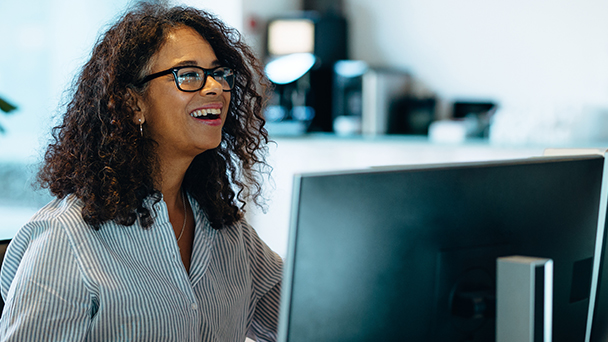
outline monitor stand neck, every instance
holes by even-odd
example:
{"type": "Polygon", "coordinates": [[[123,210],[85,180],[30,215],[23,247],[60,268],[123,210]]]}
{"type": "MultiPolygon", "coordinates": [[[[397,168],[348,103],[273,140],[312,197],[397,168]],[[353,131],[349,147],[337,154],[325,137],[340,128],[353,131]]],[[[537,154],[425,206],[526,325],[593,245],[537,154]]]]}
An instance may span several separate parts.
{"type": "Polygon", "coordinates": [[[552,342],[552,335],[553,267],[553,261],[549,259],[520,256],[511,256],[497,258],[496,342],[552,342]]]}

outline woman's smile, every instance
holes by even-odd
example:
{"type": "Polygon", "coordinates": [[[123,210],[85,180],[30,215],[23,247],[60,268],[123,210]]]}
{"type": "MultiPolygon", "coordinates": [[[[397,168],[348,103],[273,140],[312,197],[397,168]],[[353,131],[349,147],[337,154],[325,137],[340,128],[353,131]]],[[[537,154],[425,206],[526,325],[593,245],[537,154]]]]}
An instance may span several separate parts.
{"type": "Polygon", "coordinates": [[[221,113],[222,115],[223,104],[219,103],[215,104],[210,104],[196,109],[190,113],[190,116],[208,125],[215,126],[222,125],[222,120],[221,113]]]}

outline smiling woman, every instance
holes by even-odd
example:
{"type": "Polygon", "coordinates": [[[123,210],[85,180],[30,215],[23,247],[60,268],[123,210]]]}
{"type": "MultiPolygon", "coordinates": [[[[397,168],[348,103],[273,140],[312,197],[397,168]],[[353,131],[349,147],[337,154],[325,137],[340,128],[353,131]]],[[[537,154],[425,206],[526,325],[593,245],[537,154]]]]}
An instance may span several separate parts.
{"type": "Polygon", "coordinates": [[[15,236],[6,254],[0,281],[0,288],[6,303],[0,322],[0,340],[105,340],[242,341],[247,337],[268,341],[276,340],[282,261],[258,236],[243,218],[244,203],[258,200],[264,174],[267,134],[261,114],[267,83],[263,69],[239,34],[205,11],[154,3],[140,3],[123,15],[100,39],[74,84],[61,124],[53,129],[53,142],[48,146],[39,176],[41,186],[47,187],[56,198],[38,212],[15,236]]]}

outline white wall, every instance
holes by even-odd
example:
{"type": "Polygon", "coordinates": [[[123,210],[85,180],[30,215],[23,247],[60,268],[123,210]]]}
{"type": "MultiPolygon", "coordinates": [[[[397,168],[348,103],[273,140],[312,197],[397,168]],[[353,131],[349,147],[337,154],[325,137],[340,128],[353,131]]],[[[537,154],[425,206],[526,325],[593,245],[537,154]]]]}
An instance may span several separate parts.
{"type": "Polygon", "coordinates": [[[460,98],[495,99],[504,104],[517,104],[542,101],[552,104],[608,104],[608,19],[608,2],[601,0],[514,0],[508,1],[486,0],[374,0],[345,0],[347,14],[350,21],[350,49],[352,58],[365,60],[371,63],[405,68],[443,98],[449,100],[460,98]]]}

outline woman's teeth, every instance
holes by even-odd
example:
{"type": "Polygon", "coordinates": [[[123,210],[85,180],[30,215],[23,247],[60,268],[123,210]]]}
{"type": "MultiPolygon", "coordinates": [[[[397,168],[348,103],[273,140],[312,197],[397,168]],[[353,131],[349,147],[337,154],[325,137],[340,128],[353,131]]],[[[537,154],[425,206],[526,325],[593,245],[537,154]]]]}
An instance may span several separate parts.
{"type": "Polygon", "coordinates": [[[193,117],[197,118],[201,117],[205,117],[208,115],[220,115],[221,113],[221,109],[217,108],[218,109],[204,109],[195,111],[190,114],[193,117]]]}

